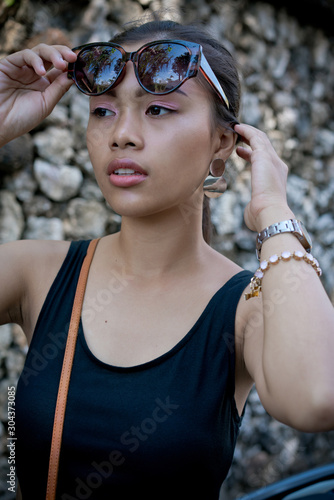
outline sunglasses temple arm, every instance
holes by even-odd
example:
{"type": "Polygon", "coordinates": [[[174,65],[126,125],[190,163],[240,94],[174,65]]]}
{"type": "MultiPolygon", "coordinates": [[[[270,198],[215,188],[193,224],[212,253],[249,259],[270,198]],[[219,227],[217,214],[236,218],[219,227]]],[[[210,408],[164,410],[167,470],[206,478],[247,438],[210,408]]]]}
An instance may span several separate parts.
{"type": "Polygon", "coordinates": [[[73,68],[71,69],[72,68],[68,68],[67,74],[67,78],[70,79],[74,80],[74,72],[73,68]]]}
{"type": "Polygon", "coordinates": [[[208,62],[203,53],[202,52],[201,57],[200,69],[203,75],[206,79],[216,91],[225,103],[227,107],[228,110],[229,108],[229,102],[226,95],[221,86],[219,82],[211,68],[208,62]]]}
{"type": "MultiPolygon", "coordinates": [[[[68,64],[68,68],[67,75],[68,79],[70,79],[74,80],[74,63],[70,63],[68,64]]],[[[76,53],[77,56],[79,52],[85,45],[82,45],[72,48],[71,50],[76,53]]]]}

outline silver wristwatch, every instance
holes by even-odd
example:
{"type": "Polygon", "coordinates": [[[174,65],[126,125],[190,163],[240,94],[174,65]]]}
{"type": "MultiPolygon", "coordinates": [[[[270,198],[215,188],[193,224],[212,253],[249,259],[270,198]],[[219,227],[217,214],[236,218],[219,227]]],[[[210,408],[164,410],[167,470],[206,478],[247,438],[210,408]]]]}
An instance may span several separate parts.
{"type": "Polygon", "coordinates": [[[256,244],[256,254],[258,259],[260,259],[262,244],[269,238],[278,234],[289,232],[295,235],[308,253],[310,252],[312,247],[312,241],[309,235],[302,222],[298,220],[294,219],[290,219],[284,221],[273,224],[267,227],[257,235],[256,244]]]}

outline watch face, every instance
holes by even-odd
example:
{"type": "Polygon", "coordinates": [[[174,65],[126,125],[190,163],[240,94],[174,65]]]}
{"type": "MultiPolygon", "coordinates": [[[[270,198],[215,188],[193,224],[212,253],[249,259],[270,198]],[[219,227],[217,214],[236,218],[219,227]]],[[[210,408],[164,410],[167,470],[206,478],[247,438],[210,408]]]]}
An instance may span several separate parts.
{"type": "Polygon", "coordinates": [[[312,245],[312,240],[309,234],[304,225],[301,221],[298,221],[300,225],[302,231],[305,239],[306,239],[307,243],[311,249],[312,245]]]}

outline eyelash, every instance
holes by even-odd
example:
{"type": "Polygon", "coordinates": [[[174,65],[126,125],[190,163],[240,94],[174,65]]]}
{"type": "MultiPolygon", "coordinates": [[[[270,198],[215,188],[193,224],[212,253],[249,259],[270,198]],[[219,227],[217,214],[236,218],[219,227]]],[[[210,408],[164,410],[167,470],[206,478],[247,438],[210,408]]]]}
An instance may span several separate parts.
{"type": "Polygon", "coordinates": [[[106,108],[101,107],[97,107],[92,111],[92,115],[96,116],[98,118],[102,118],[106,117],[106,115],[101,113],[107,112],[114,113],[113,111],[106,108]]]}
{"type": "MultiPolygon", "coordinates": [[[[170,113],[174,111],[173,109],[164,107],[159,105],[152,105],[147,109],[146,114],[151,114],[148,112],[154,108],[165,111],[168,113],[170,113]]],[[[159,114],[156,115],[152,114],[151,116],[163,116],[159,114]]],[[[163,115],[165,114],[164,112],[163,115]]]]}
{"type": "MultiPolygon", "coordinates": [[[[175,112],[175,110],[165,107],[158,105],[150,105],[145,113],[150,116],[155,116],[157,117],[162,116],[169,113],[175,112]],[[159,110],[159,114],[153,114],[149,113],[154,109],[159,110]],[[165,113],[160,114],[160,110],[165,111],[165,113]]],[[[101,107],[97,107],[92,111],[92,115],[96,116],[98,118],[104,118],[106,117],[106,113],[109,112],[115,114],[115,112],[109,109],[101,107]]]]}

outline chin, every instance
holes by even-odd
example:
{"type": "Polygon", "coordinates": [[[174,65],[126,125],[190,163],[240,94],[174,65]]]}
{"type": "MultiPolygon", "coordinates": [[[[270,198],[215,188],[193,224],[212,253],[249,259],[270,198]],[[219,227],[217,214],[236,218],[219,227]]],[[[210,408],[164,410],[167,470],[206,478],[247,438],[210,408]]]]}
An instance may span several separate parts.
{"type": "Polygon", "coordinates": [[[176,210],[179,215],[182,215],[178,204],[169,202],[163,203],[163,200],[147,200],[147,198],[144,200],[128,200],[127,203],[124,199],[122,200],[111,199],[106,201],[115,213],[123,217],[134,218],[140,218],[158,216],[164,214],[170,213],[176,210]]]}
{"type": "Polygon", "coordinates": [[[127,200],[118,198],[120,197],[113,196],[106,199],[108,204],[114,212],[123,217],[135,218],[146,217],[160,212],[164,210],[164,207],[161,207],[161,203],[148,203],[147,200],[138,200],[128,199],[131,198],[126,196],[127,200]]]}

